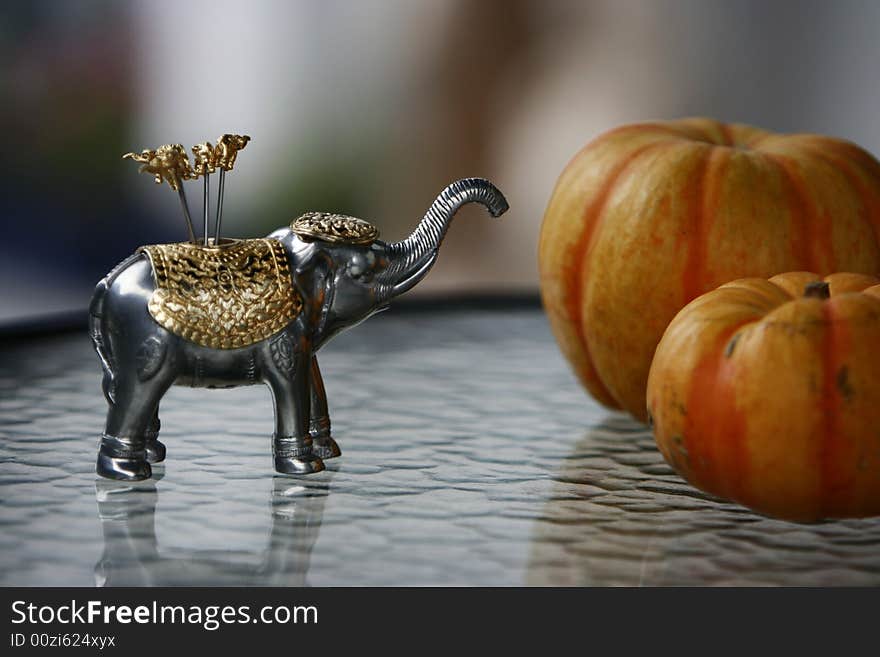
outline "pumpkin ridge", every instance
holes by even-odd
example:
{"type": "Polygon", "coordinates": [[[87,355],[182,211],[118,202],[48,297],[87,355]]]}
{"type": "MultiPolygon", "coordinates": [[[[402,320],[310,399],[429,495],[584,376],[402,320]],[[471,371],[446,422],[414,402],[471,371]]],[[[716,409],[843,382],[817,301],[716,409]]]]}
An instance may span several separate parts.
{"type": "Polygon", "coordinates": [[[732,147],[736,147],[736,141],[733,132],[732,125],[724,123],[719,123],[719,127],[721,132],[724,137],[725,141],[725,146],[732,147]]]}
{"type": "Polygon", "coordinates": [[[687,302],[694,299],[702,293],[706,271],[706,263],[708,255],[708,247],[706,239],[710,231],[718,196],[718,187],[721,183],[720,176],[711,180],[716,167],[720,167],[729,160],[729,150],[722,148],[709,148],[703,156],[703,160],[698,167],[702,167],[701,175],[695,177],[699,181],[694,190],[687,214],[689,229],[687,233],[688,251],[682,275],[683,294],[687,302]]]}
{"type": "Polygon", "coordinates": [[[756,150],[756,145],[771,134],[764,130],[748,124],[740,123],[724,123],[732,136],[733,147],[743,151],[749,151],[756,150]]]}
{"type": "Polygon", "coordinates": [[[799,271],[797,272],[788,272],[771,277],[767,281],[786,294],[787,301],[796,299],[802,296],[806,285],[812,282],[824,282],[823,277],[811,271],[799,271]]]}
{"type": "MultiPolygon", "coordinates": [[[[833,153],[835,149],[831,148],[831,153],[812,144],[807,144],[807,150],[814,156],[824,161],[841,172],[853,190],[857,193],[856,197],[862,205],[865,211],[865,218],[869,224],[874,234],[877,253],[880,254],[880,195],[873,192],[870,188],[853,169],[853,165],[846,158],[833,153]],[[870,198],[870,204],[866,200],[870,198]]],[[[855,148],[850,144],[833,140],[824,146],[832,145],[839,148],[845,147],[853,157],[862,155],[861,149],[855,148]]],[[[880,163],[869,156],[869,163],[876,169],[880,170],[880,163]]],[[[861,169],[864,175],[871,175],[859,161],[857,166],[861,169]]],[[[866,159],[860,156],[859,160],[866,159]]]]}
{"type": "Polygon", "coordinates": [[[672,122],[685,140],[709,145],[714,147],[719,146],[732,147],[733,143],[730,137],[731,133],[726,130],[726,124],[713,119],[702,117],[689,117],[672,122]]]}
{"type": "Polygon", "coordinates": [[[764,132],[759,134],[756,134],[745,140],[742,145],[744,149],[761,152],[759,146],[762,142],[775,135],[771,133],[764,132]]]}
{"type": "Polygon", "coordinates": [[[746,417],[736,407],[731,388],[735,374],[732,358],[725,357],[726,347],[731,339],[748,325],[756,322],[752,317],[720,332],[714,345],[704,353],[694,369],[687,397],[686,414],[683,429],[683,440],[688,453],[693,475],[699,486],[712,493],[730,499],[743,500],[749,462],[744,439],[746,434],[746,417]],[[734,477],[722,477],[723,472],[733,473],[734,477]],[[711,436],[705,433],[707,427],[711,427],[711,436]],[[725,418],[725,422],[718,422],[716,418],[725,418]]]}
{"type": "Polygon", "coordinates": [[[623,125],[608,131],[600,135],[584,147],[581,152],[587,150],[609,138],[632,132],[636,134],[648,130],[657,133],[657,137],[664,142],[671,141],[685,140],[689,141],[694,139],[693,135],[687,132],[683,126],[677,125],[677,122],[657,122],[648,121],[639,123],[623,125]],[[664,139],[664,137],[673,137],[677,139],[671,140],[664,139]]]}
{"type": "Polygon", "coordinates": [[[823,419],[821,427],[822,434],[817,457],[819,461],[818,468],[821,475],[821,498],[827,502],[818,510],[822,516],[847,509],[852,480],[846,474],[847,446],[841,433],[842,398],[838,383],[839,370],[838,366],[843,360],[841,352],[846,351],[847,341],[845,322],[835,319],[835,304],[830,300],[822,303],[821,313],[825,330],[822,335],[820,352],[823,371],[822,399],[823,419]]]}
{"type": "Polygon", "coordinates": [[[802,268],[822,274],[835,271],[833,244],[831,240],[831,222],[822,222],[811,198],[808,187],[795,169],[791,160],[785,155],[765,151],[765,155],[779,166],[788,188],[788,194],[794,210],[791,214],[791,238],[792,254],[802,268]],[[828,250],[829,267],[820,267],[816,250],[821,244],[825,244],[828,250]],[[818,236],[818,227],[823,224],[827,224],[827,235],[818,236]]]}
{"type": "Polygon", "coordinates": [[[602,215],[615,186],[626,170],[643,154],[663,144],[662,141],[643,145],[631,153],[607,176],[598,193],[587,205],[582,214],[582,229],[580,237],[573,247],[576,256],[571,259],[574,264],[574,270],[568,278],[569,285],[566,291],[565,306],[569,319],[573,323],[577,338],[585,357],[585,363],[594,383],[600,392],[599,396],[604,397],[603,401],[614,408],[620,408],[620,401],[609,389],[595,366],[589,343],[585,335],[585,305],[582,295],[586,278],[589,274],[589,255],[600,228],[602,215]]]}

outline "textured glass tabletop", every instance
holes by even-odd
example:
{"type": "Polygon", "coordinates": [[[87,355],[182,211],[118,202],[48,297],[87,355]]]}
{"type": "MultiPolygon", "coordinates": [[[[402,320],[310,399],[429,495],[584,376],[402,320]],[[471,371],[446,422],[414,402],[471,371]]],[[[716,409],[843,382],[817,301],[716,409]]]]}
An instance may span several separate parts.
{"type": "Polygon", "coordinates": [[[96,479],[94,461],[105,410],[99,367],[86,335],[75,333],[4,343],[0,356],[0,585],[721,585],[880,585],[880,519],[801,525],[767,519],[693,490],[666,466],[646,428],[601,408],[582,392],[557,349],[543,315],[537,308],[505,311],[388,312],[344,334],[318,354],[329,396],[334,434],[344,452],[323,473],[297,478],[274,475],[271,466],[272,407],[268,389],[261,386],[214,391],[172,387],[160,412],[168,457],[151,481],[128,485],[96,479]]]}

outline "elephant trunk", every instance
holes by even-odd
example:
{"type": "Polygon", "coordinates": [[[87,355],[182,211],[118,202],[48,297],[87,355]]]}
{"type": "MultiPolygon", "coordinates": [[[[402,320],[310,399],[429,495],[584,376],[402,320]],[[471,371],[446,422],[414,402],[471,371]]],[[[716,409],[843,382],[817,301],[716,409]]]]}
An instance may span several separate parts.
{"type": "Polygon", "coordinates": [[[489,181],[478,178],[467,178],[452,183],[437,197],[418,226],[409,237],[402,241],[389,244],[387,248],[388,266],[381,274],[377,294],[380,301],[384,301],[407,291],[420,282],[432,267],[452,219],[460,207],[471,202],[478,202],[485,206],[492,216],[497,217],[504,213],[509,207],[504,195],[489,181]]]}

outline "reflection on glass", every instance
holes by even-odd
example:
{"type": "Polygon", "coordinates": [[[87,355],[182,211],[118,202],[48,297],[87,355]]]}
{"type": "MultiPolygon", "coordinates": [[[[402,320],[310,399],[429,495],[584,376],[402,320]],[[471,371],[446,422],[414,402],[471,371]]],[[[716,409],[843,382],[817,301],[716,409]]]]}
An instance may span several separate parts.
{"type": "MultiPolygon", "coordinates": [[[[266,549],[259,553],[236,550],[194,550],[184,556],[165,556],[156,538],[155,515],[159,495],[156,484],[162,472],[154,472],[154,479],[141,482],[125,483],[101,479],[95,482],[98,513],[104,535],[104,552],[95,567],[96,586],[305,586],[311,553],[317,539],[333,473],[317,485],[303,486],[293,478],[278,477],[273,479],[269,508],[271,515],[271,528],[266,549]]],[[[212,519],[206,515],[202,520],[207,525],[212,519]]]]}
{"type": "Polygon", "coordinates": [[[764,585],[816,586],[880,584],[880,518],[828,522],[808,525],[770,519],[708,495],[685,483],[665,462],[655,446],[650,430],[621,415],[609,416],[588,431],[567,458],[555,478],[549,499],[534,528],[527,577],[529,585],[593,586],[764,585]]]}

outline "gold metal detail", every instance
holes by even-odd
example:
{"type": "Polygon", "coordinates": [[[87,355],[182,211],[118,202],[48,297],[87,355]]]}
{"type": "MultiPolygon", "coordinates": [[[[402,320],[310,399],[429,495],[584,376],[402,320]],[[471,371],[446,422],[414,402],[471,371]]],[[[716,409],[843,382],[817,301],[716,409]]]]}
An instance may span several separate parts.
{"type": "Polygon", "coordinates": [[[193,174],[194,178],[215,172],[217,159],[215,148],[209,141],[194,145],[191,149],[194,155],[193,174]]]}
{"type": "Polygon", "coordinates": [[[165,329],[196,344],[211,348],[233,349],[254,344],[278,332],[298,316],[303,306],[302,299],[292,282],[287,256],[280,242],[273,239],[253,239],[206,247],[185,242],[140,247],[151,259],[157,288],[149,301],[149,314],[165,329]]]}
{"type": "Polygon", "coordinates": [[[167,144],[155,149],[143,149],[140,154],[130,152],[123,155],[123,159],[131,159],[142,164],[138,172],[154,174],[156,183],[168,182],[173,190],[178,191],[181,182],[194,177],[189,161],[188,155],[181,144],[167,144]]]}
{"type": "Polygon", "coordinates": [[[251,138],[246,135],[224,134],[217,138],[217,145],[214,150],[214,160],[217,167],[229,171],[233,169],[236,159],[238,151],[243,150],[251,138]]]}
{"type": "Polygon", "coordinates": [[[334,243],[344,243],[361,245],[372,243],[379,235],[378,229],[370,223],[361,219],[344,215],[320,212],[308,212],[290,223],[290,229],[300,237],[334,243]]]}

